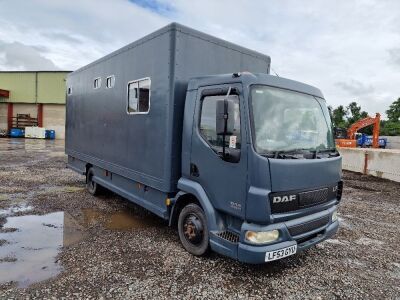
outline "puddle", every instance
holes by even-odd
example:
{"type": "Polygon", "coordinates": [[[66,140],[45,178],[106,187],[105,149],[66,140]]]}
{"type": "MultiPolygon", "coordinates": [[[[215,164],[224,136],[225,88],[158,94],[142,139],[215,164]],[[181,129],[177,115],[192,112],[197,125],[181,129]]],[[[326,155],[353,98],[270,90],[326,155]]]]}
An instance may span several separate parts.
{"type": "Polygon", "coordinates": [[[106,223],[106,228],[114,230],[127,230],[144,228],[154,226],[158,225],[157,224],[154,219],[150,216],[139,218],[128,211],[124,211],[122,212],[118,212],[111,215],[106,223]]]}
{"type": "Polygon", "coordinates": [[[33,209],[33,207],[29,205],[24,204],[20,204],[20,205],[10,207],[6,209],[0,209],[0,217],[9,216],[14,214],[18,212],[23,212],[28,211],[33,209]]]}
{"type": "Polygon", "coordinates": [[[82,209],[83,215],[83,222],[86,227],[101,223],[103,224],[105,228],[113,230],[131,230],[138,229],[160,225],[162,222],[153,216],[146,216],[140,217],[132,213],[134,212],[130,210],[118,211],[111,214],[104,213],[98,210],[90,209],[82,209]]]}
{"type": "Polygon", "coordinates": [[[72,245],[83,239],[89,232],[86,228],[96,225],[100,225],[107,229],[114,230],[132,230],[162,225],[162,220],[150,215],[139,216],[129,209],[112,213],[105,213],[99,210],[91,209],[84,209],[80,217],[74,218],[67,213],[57,212],[44,215],[11,216],[17,211],[33,209],[29,206],[20,206],[1,211],[0,213],[8,214],[7,221],[0,230],[0,283],[14,281],[20,287],[26,287],[33,283],[39,282],[53,277],[59,274],[63,268],[56,258],[64,246],[72,245]]]}
{"type": "Polygon", "coordinates": [[[82,238],[83,234],[80,230],[80,226],[74,220],[71,216],[62,212],[56,212],[45,215],[31,215],[12,217],[8,217],[5,225],[0,234],[0,240],[4,241],[0,249],[0,283],[15,281],[19,287],[26,287],[30,284],[48,279],[59,274],[62,270],[62,266],[56,261],[56,257],[59,253],[62,246],[66,246],[76,242],[82,238]],[[18,229],[13,231],[9,229],[18,229]]]}
{"type": "Polygon", "coordinates": [[[65,151],[54,151],[56,152],[51,152],[47,154],[51,157],[63,157],[67,155],[63,152],[65,151]]]}
{"type": "Polygon", "coordinates": [[[86,189],[85,187],[84,187],[69,186],[64,188],[63,187],[63,191],[68,193],[72,193],[82,191],[86,189]]]}

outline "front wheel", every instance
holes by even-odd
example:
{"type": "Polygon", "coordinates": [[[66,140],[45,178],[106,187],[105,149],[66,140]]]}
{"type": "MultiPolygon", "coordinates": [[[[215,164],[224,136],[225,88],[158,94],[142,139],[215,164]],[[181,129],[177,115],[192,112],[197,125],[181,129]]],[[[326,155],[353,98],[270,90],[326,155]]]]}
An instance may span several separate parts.
{"type": "Polygon", "coordinates": [[[209,235],[206,217],[202,208],[198,204],[191,203],[183,208],[179,215],[178,224],[178,229],[180,240],[184,248],[190,253],[197,256],[201,256],[207,253],[209,249],[209,235]]]}

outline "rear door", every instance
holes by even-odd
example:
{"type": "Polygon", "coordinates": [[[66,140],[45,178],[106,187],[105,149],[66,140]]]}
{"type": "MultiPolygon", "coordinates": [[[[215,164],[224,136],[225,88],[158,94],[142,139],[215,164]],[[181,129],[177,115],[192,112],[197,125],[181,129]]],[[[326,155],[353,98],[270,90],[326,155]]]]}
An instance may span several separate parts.
{"type": "Polygon", "coordinates": [[[242,89],[240,84],[233,84],[200,88],[197,95],[193,126],[191,162],[191,179],[201,184],[215,208],[241,217],[245,217],[245,207],[247,184],[247,168],[246,137],[244,117],[242,89]],[[230,85],[232,93],[228,98],[233,100],[235,104],[235,128],[233,134],[225,137],[226,151],[240,155],[239,160],[234,162],[228,161],[221,156],[222,150],[223,136],[216,136],[216,100],[225,98],[230,85]]]}

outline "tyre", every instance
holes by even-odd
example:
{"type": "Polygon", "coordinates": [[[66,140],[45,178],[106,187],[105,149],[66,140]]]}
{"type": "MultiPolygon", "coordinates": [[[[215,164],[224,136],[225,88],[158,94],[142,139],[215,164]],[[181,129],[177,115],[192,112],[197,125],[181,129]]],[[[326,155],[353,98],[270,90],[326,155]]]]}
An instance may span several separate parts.
{"type": "Polygon", "coordinates": [[[180,240],[184,248],[190,253],[196,256],[200,256],[204,255],[208,252],[209,248],[209,235],[207,223],[205,214],[202,208],[198,204],[191,203],[184,207],[181,211],[179,215],[178,222],[178,231],[180,240]]]}
{"type": "Polygon", "coordinates": [[[93,168],[90,168],[87,173],[86,176],[86,187],[88,192],[94,196],[99,194],[100,192],[101,187],[95,182],[93,181],[93,177],[94,173],[92,169],[93,168]]]}

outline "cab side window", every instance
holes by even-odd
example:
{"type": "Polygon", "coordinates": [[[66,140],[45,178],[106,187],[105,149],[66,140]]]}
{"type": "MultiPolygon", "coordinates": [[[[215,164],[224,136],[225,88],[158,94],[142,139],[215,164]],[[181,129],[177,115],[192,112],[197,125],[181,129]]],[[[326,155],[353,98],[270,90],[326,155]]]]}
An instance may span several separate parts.
{"type": "MultiPolygon", "coordinates": [[[[213,149],[214,151],[218,152],[222,148],[223,142],[223,135],[216,135],[216,100],[222,100],[227,96],[223,95],[219,96],[208,96],[204,97],[201,103],[200,132],[202,136],[213,149]]],[[[240,119],[240,115],[239,98],[237,95],[232,95],[228,98],[234,101],[235,106],[234,125],[234,130],[232,135],[225,137],[225,147],[233,149],[241,149],[240,119]]]]}

